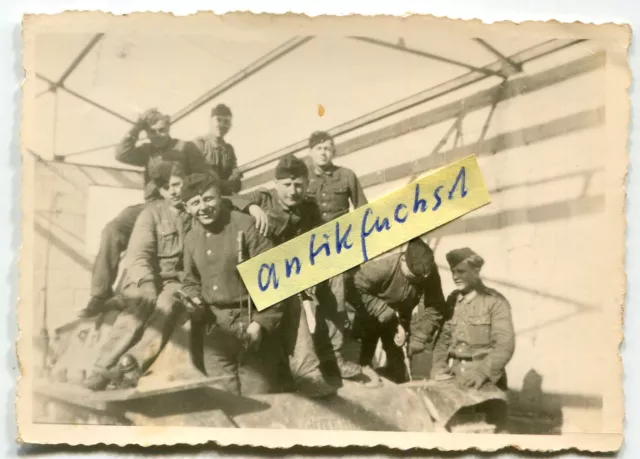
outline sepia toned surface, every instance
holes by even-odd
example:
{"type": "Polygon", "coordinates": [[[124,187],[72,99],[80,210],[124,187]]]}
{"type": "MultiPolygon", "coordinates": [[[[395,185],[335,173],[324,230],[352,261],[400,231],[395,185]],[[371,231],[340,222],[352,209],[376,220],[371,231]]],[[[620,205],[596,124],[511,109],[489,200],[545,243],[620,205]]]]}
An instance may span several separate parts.
{"type": "MultiPolygon", "coordinates": [[[[19,351],[22,373],[18,403],[20,434],[24,442],[169,444],[209,441],[282,447],[294,445],[386,445],[399,448],[492,449],[512,445],[539,451],[572,447],[593,450],[617,450],[622,440],[621,364],[618,354],[624,293],[623,255],[628,73],[625,56],[630,34],[624,27],[530,23],[486,25],[428,18],[322,18],[237,16],[177,18],[160,15],[134,15],[125,19],[95,14],[68,13],[57,17],[27,17],[24,32],[23,207],[19,351]],[[335,163],[354,170],[370,202],[402,186],[419,175],[471,154],[476,154],[493,203],[425,235],[434,250],[445,296],[454,289],[445,253],[468,245],[484,257],[483,280],[510,300],[516,337],[515,353],[507,367],[511,433],[494,435],[441,432],[430,411],[415,400],[417,391],[404,385],[372,389],[345,383],[337,400],[319,403],[291,393],[234,398],[207,387],[187,388],[172,401],[171,394],[110,409],[103,404],[86,416],[91,397],[81,390],[59,398],[83,403],[66,422],[43,421],[41,401],[42,329],[52,338],[76,327],[76,313],[88,303],[92,267],[103,227],[125,207],[142,202],[142,173],[114,160],[115,145],[140,113],[152,106],[172,115],[172,137],[189,140],[206,132],[210,108],[222,101],[231,107],[235,118],[228,138],[244,171],[243,191],[272,184],[274,164],[285,153],[307,154],[307,138],[313,130],[332,130],[337,148],[335,163]],[[67,72],[80,54],[83,60],[67,72]]],[[[79,366],[92,359],[91,349],[81,346],[65,355],[79,366]]],[[[166,348],[155,365],[171,361],[166,348]]]]}

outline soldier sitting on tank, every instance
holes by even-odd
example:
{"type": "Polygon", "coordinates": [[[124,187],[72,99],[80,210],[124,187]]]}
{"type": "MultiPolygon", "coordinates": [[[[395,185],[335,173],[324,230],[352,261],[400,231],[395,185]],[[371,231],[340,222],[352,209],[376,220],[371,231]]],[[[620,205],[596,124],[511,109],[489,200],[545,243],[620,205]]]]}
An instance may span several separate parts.
{"type": "MultiPolygon", "coordinates": [[[[457,288],[448,297],[445,321],[434,348],[432,375],[433,379],[440,380],[455,377],[456,382],[462,387],[468,389],[478,389],[494,385],[503,391],[507,391],[507,379],[505,368],[513,355],[515,346],[515,337],[510,304],[504,296],[495,290],[485,286],[480,277],[480,271],[484,264],[484,259],[469,248],[460,248],[447,253],[446,257],[451,269],[454,282],[457,288]]],[[[502,409],[487,412],[487,422],[497,425],[498,430],[503,430],[506,419],[506,411],[502,409]]]]}
{"type": "Polygon", "coordinates": [[[360,266],[353,279],[355,287],[354,294],[348,299],[357,307],[355,328],[360,330],[361,348],[361,362],[368,376],[373,374],[370,367],[377,343],[380,338],[388,361],[385,373],[394,382],[404,382],[408,376],[403,349],[409,354],[424,352],[427,344],[432,342],[444,314],[445,302],[439,275],[431,248],[420,237],[410,241],[405,252],[379,257],[369,261],[360,266]],[[413,315],[416,305],[419,309],[413,315]]]}
{"type": "Polygon", "coordinates": [[[84,383],[85,387],[95,390],[103,390],[115,379],[122,379],[125,375],[117,373],[127,373],[132,385],[136,384],[143,371],[147,369],[159,354],[174,325],[179,308],[173,294],[181,287],[180,279],[183,268],[183,242],[190,225],[190,216],[184,209],[181,198],[184,176],[182,166],[176,162],[165,162],[153,165],[149,172],[164,199],[146,206],[135,223],[125,259],[126,272],[121,296],[126,307],[117,317],[90,376],[84,383]],[[121,365],[116,364],[122,358],[121,365]]]}

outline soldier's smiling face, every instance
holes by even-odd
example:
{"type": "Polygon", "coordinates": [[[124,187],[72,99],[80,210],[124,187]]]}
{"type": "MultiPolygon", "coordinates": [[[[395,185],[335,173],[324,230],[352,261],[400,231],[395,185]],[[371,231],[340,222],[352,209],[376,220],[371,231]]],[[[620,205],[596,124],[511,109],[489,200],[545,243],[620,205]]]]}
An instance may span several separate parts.
{"type": "Polygon", "coordinates": [[[470,265],[467,261],[463,261],[455,266],[452,270],[452,276],[454,283],[458,289],[465,291],[474,287],[480,281],[480,269],[470,265]]]}
{"type": "Polygon", "coordinates": [[[287,178],[276,180],[275,187],[279,200],[287,207],[295,207],[301,203],[305,195],[308,185],[308,179],[305,177],[299,177],[295,178],[287,178]]]}
{"type": "Polygon", "coordinates": [[[322,168],[327,166],[331,163],[334,156],[335,149],[334,144],[332,140],[327,140],[317,144],[310,149],[310,155],[315,165],[322,168]]]}
{"type": "Polygon", "coordinates": [[[186,204],[187,211],[199,221],[202,225],[206,226],[215,222],[219,217],[222,204],[222,200],[220,192],[217,187],[212,186],[200,195],[197,195],[188,200],[186,204]]]}

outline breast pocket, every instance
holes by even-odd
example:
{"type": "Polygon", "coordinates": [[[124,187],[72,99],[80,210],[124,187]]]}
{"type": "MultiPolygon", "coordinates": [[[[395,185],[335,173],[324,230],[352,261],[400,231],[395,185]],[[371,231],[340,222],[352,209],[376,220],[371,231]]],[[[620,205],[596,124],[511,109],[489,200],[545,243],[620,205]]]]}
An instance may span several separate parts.
{"type": "Polygon", "coordinates": [[[348,187],[343,185],[337,186],[332,188],[331,191],[333,195],[334,200],[338,205],[341,209],[349,207],[349,191],[348,187]]]}
{"type": "Polygon", "coordinates": [[[158,255],[163,256],[172,255],[181,250],[181,244],[179,232],[175,225],[172,222],[164,221],[160,223],[158,230],[158,255]]]}
{"type": "Polygon", "coordinates": [[[491,321],[489,315],[480,315],[478,316],[468,316],[466,319],[469,338],[469,343],[471,346],[478,347],[488,346],[491,342],[491,321]]]}

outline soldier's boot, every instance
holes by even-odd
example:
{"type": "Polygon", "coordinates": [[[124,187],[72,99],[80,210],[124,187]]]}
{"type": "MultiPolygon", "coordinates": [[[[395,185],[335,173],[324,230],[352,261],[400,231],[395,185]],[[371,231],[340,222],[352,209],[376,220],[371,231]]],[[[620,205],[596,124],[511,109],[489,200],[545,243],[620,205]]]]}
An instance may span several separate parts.
{"type": "Polygon", "coordinates": [[[103,391],[107,388],[111,381],[104,372],[95,370],[82,382],[83,387],[93,391],[103,391]]]}
{"type": "Polygon", "coordinates": [[[362,373],[362,367],[355,363],[346,360],[339,354],[336,359],[338,368],[342,379],[353,379],[359,377],[362,373]]]}
{"type": "Polygon", "coordinates": [[[297,392],[305,396],[312,398],[322,398],[329,397],[337,393],[337,388],[327,383],[322,374],[315,374],[315,373],[296,379],[295,384],[297,392]]]}

